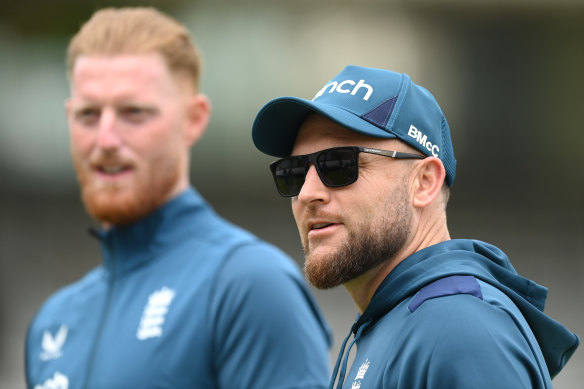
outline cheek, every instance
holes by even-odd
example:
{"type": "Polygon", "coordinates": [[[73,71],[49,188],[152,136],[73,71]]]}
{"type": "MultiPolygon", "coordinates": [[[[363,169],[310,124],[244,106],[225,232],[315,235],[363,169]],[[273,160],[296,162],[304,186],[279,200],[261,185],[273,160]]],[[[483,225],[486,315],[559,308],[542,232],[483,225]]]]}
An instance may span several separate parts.
{"type": "Polygon", "coordinates": [[[89,155],[92,149],[95,142],[95,135],[93,131],[81,130],[74,128],[70,130],[70,147],[72,155],[84,156],[89,155]]]}
{"type": "Polygon", "coordinates": [[[353,222],[358,224],[367,223],[377,216],[382,210],[382,206],[386,204],[390,193],[386,185],[381,184],[379,181],[366,182],[362,181],[358,188],[342,199],[341,208],[346,217],[351,218],[353,222]]]}
{"type": "Polygon", "coordinates": [[[162,117],[135,131],[133,131],[128,134],[131,138],[127,138],[127,144],[132,146],[137,152],[148,154],[157,154],[164,153],[171,149],[176,153],[181,146],[185,145],[185,140],[183,136],[182,123],[172,116],[170,117],[162,117]]]}
{"type": "Polygon", "coordinates": [[[291,206],[293,215],[296,222],[298,225],[299,217],[300,217],[302,204],[299,202],[297,198],[292,198],[291,201],[291,206]]]}
{"type": "Polygon", "coordinates": [[[306,230],[302,221],[302,218],[305,212],[307,212],[307,208],[296,198],[291,198],[291,206],[293,215],[298,231],[300,235],[301,239],[304,239],[305,234],[309,231],[306,230]]]}
{"type": "Polygon", "coordinates": [[[145,175],[145,179],[153,178],[153,176],[170,175],[175,175],[177,170],[182,171],[186,168],[188,154],[184,145],[184,140],[174,132],[167,128],[161,131],[151,129],[147,134],[144,132],[138,133],[126,142],[123,153],[127,157],[133,159],[135,163],[143,168],[139,170],[145,175]]]}

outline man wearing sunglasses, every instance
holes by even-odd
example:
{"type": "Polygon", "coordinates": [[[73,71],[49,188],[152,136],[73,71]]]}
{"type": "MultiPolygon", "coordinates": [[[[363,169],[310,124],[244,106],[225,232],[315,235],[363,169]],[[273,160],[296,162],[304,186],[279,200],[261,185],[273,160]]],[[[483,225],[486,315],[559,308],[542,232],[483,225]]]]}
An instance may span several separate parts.
{"type": "Polygon", "coordinates": [[[456,171],[456,164],[447,121],[432,95],[405,75],[381,69],[347,66],[332,80],[324,85],[311,100],[293,97],[280,97],[269,102],[257,113],[251,133],[255,144],[263,153],[282,158],[269,165],[279,194],[291,198],[292,208],[305,254],[305,275],[318,289],[344,285],[356,304],[359,314],[341,348],[330,384],[339,388],[550,388],[552,378],[561,370],[579,343],[577,336],[543,313],[546,289],[518,275],[503,252],[490,244],[475,240],[451,240],[446,221],[446,207],[456,171]],[[352,366],[348,367],[348,355],[356,343],[357,351],[352,366]]]}
{"type": "Polygon", "coordinates": [[[282,252],[219,216],[189,183],[190,149],[205,132],[211,111],[207,97],[199,92],[199,54],[184,25],[152,8],[99,9],[72,39],[68,53],[71,96],[66,105],[73,161],[80,183],[83,202],[90,215],[101,225],[94,233],[104,255],[103,264],[78,281],[58,291],[43,305],[29,327],[26,346],[26,375],[28,388],[123,388],[248,388],[325,388],[329,379],[329,330],[297,266],[282,252]]]}

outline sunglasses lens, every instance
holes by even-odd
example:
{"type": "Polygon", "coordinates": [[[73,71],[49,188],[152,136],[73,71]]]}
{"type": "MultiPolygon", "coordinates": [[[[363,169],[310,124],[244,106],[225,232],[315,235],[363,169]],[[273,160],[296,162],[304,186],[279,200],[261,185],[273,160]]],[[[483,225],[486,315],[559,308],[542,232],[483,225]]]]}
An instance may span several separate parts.
{"type": "Polygon", "coordinates": [[[326,150],[317,157],[317,161],[318,167],[321,173],[321,178],[327,186],[338,187],[348,185],[356,181],[358,174],[358,155],[353,149],[344,149],[340,148],[338,149],[326,150]]]}
{"type": "Polygon", "coordinates": [[[309,164],[314,163],[319,176],[322,181],[326,186],[333,187],[340,187],[352,184],[358,179],[358,153],[355,148],[348,148],[335,148],[321,151],[321,152],[304,156],[289,157],[274,162],[270,166],[279,193],[283,196],[290,197],[298,195],[304,183],[309,164]]]}
{"type": "Polygon", "coordinates": [[[286,196],[296,196],[300,191],[305,179],[306,169],[306,163],[303,158],[293,157],[289,157],[278,161],[272,165],[272,171],[276,184],[277,188],[281,195],[286,196]]]}

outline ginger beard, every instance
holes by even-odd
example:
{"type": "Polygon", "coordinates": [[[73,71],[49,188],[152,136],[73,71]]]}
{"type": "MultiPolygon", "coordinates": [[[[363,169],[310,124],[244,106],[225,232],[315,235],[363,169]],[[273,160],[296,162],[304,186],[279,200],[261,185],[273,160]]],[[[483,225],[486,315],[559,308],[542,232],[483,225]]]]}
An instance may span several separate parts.
{"type": "Polygon", "coordinates": [[[308,242],[303,239],[303,247],[305,255],[305,262],[304,271],[307,279],[311,284],[320,289],[327,289],[346,283],[394,256],[399,251],[403,248],[410,234],[411,228],[412,211],[406,206],[408,198],[405,185],[399,185],[380,210],[378,216],[371,220],[364,220],[361,224],[350,229],[348,239],[335,252],[315,257],[311,254],[308,242]]]}
{"type": "Polygon", "coordinates": [[[122,181],[105,182],[95,178],[90,164],[79,155],[73,154],[73,161],[81,189],[81,197],[87,211],[95,220],[110,225],[126,225],[142,218],[159,207],[164,203],[179,180],[179,156],[171,157],[167,154],[151,158],[145,162],[149,168],[133,165],[132,182],[122,181]]]}

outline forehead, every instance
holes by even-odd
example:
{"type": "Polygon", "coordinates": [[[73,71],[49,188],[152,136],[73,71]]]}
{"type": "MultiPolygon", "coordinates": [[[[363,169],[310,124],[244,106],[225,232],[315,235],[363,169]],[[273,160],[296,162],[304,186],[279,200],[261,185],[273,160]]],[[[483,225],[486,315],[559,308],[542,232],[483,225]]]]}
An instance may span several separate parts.
{"type": "Polygon", "coordinates": [[[156,53],[148,54],[126,55],[115,55],[111,56],[101,55],[82,56],[77,59],[74,65],[71,76],[72,94],[88,96],[97,95],[101,96],[105,95],[118,96],[126,94],[143,94],[151,90],[157,93],[174,93],[178,86],[171,74],[169,69],[161,55],[156,53]]]}
{"type": "Polygon", "coordinates": [[[299,129],[292,153],[292,155],[306,154],[332,147],[345,146],[362,146],[383,148],[392,147],[395,149],[400,142],[394,139],[387,139],[377,138],[361,134],[346,128],[329,119],[322,115],[314,113],[308,116],[301,125],[299,129]]]}

